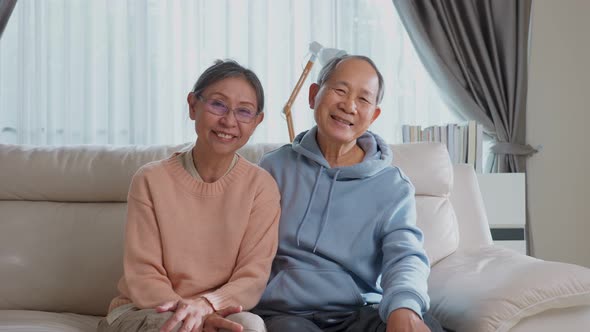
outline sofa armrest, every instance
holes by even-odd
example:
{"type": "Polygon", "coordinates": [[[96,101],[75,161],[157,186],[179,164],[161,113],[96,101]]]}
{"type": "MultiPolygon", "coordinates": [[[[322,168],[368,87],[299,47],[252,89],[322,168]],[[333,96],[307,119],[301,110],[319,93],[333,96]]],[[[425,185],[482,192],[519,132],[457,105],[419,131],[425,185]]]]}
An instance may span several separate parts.
{"type": "Polygon", "coordinates": [[[457,164],[453,166],[454,176],[454,181],[453,188],[451,192],[450,199],[456,214],[459,228],[459,237],[460,235],[459,249],[477,248],[483,245],[489,245],[493,244],[485,209],[478,182],[473,166],[465,164],[457,164]]]}
{"type": "Polygon", "coordinates": [[[491,245],[478,248],[459,251],[447,257],[433,267],[429,281],[429,288],[432,312],[444,326],[457,332],[467,332],[508,331],[522,319],[550,309],[571,307],[590,304],[590,269],[570,264],[539,260],[508,249],[491,245]]]}

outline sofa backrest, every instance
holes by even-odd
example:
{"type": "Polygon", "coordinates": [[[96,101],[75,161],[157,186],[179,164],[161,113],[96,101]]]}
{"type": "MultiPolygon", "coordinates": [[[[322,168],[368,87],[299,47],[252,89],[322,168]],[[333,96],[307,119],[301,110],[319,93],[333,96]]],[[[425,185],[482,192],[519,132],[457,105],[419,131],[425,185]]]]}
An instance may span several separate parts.
{"type": "MultiPolygon", "coordinates": [[[[189,145],[140,147],[82,146],[50,147],[38,147],[0,144],[0,309],[20,309],[100,315],[105,315],[109,301],[117,294],[116,284],[122,273],[122,260],[127,189],[136,170],[147,162],[165,158],[175,151],[185,149],[189,145]]],[[[418,217],[418,223],[425,233],[425,247],[432,264],[455,251],[459,241],[457,221],[449,198],[453,182],[453,169],[444,146],[437,144],[403,144],[391,146],[394,152],[394,164],[400,167],[415,185],[418,217]]],[[[250,161],[257,162],[263,154],[279,146],[275,144],[246,145],[239,153],[250,161]]]]}
{"type": "Polygon", "coordinates": [[[445,146],[438,143],[415,143],[413,144],[400,144],[391,146],[394,153],[394,165],[398,166],[410,179],[416,190],[417,223],[424,233],[425,241],[424,245],[432,266],[458,249],[459,239],[458,222],[452,205],[449,199],[454,181],[452,164],[445,146]]]}

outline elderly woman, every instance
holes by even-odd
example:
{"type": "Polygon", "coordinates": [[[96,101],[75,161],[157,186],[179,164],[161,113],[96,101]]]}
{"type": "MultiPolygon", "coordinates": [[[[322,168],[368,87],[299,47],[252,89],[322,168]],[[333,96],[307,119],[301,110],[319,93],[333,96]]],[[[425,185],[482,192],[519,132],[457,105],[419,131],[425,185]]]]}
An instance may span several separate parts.
{"type": "Polygon", "coordinates": [[[320,72],[317,84],[311,84],[308,100],[318,126],[298,135],[292,143],[266,155],[260,163],[277,181],[281,194],[282,210],[279,234],[279,249],[274,261],[270,279],[256,312],[264,317],[269,332],[342,331],[374,332],[379,331],[439,331],[440,326],[426,314],[429,304],[427,289],[429,265],[423,246],[423,234],[416,226],[414,187],[400,169],[391,166],[393,155],[387,144],[377,135],[366,130],[380,114],[379,104],[383,95],[383,79],[376,66],[369,58],[361,56],[342,56],[331,61],[320,72]]]}
{"type": "Polygon", "coordinates": [[[276,251],[278,224],[280,214],[279,195],[275,181],[267,172],[236,154],[237,150],[245,144],[263,118],[263,89],[256,75],[233,61],[218,61],[201,75],[187,98],[190,118],[194,120],[197,137],[194,147],[188,151],[175,154],[168,158],[145,165],[134,175],[128,196],[128,210],[125,239],[124,272],[118,286],[120,293],[111,303],[108,316],[100,322],[98,331],[216,331],[220,330],[243,331],[264,331],[264,324],[258,315],[239,311],[250,309],[258,302],[268,279],[271,263],[276,251]]]}

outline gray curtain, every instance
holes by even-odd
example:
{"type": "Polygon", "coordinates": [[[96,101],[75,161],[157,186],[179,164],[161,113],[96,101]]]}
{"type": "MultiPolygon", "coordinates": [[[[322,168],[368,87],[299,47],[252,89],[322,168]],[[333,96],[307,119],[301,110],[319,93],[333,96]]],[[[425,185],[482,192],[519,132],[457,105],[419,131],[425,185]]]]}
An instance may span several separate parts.
{"type": "Polygon", "coordinates": [[[493,172],[525,172],[525,157],[537,151],[525,143],[528,48],[531,0],[392,0],[423,64],[441,90],[448,104],[466,119],[473,119],[482,124],[486,133],[496,139],[492,151],[494,155],[493,162],[489,166],[493,172]]]}
{"type": "Polygon", "coordinates": [[[7,24],[9,18],[16,4],[17,0],[0,0],[0,39],[7,24]]]}

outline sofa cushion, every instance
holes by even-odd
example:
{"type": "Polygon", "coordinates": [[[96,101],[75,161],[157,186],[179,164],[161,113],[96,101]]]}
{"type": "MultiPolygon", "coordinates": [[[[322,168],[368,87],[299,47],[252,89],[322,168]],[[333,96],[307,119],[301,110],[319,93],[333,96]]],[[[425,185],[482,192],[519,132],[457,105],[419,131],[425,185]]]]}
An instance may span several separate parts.
{"type": "Polygon", "coordinates": [[[580,305],[590,305],[590,269],[571,264],[544,261],[520,254],[514,251],[492,245],[457,252],[433,267],[429,282],[432,312],[444,326],[458,332],[503,332],[508,331],[524,318],[552,309],[574,307],[580,305]]]}
{"type": "Polygon", "coordinates": [[[420,195],[416,196],[417,224],[424,233],[424,247],[429,258],[431,266],[437,263],[444,258],[456,251],[459,243],[459,234],[455,214],[452,206],[447,198],[425,196],[420,195]]]}
{"type": "Polygon", "coordinates": [[[0,144],[0,200],[29,200],[79,202],[125,202],[129,185],[133,174],[143,165],[151,161],[166,158],[174,152],[186,147],[186,145],[168,146],[126,146],[122,147],[108,146],[63,146],[57,147],[47,146],[5,145],[0,144]]]}
{"type": "MultiPolygon", "coordinates": [[[[193,143],[186,143],[181,145],[143,146],[93,146],[89,145],[79,146],[36,146],[0,144],[0,181],[0,200],[19,200],[81,202],[126,202],[127,192],[132,176],[143,165],[152,161],[167,158],[173,153],[191,147],[193,143]]],[[[279,147],[282,144],[253,144],[245,146],[237,152],[256,164],[264,153],[279,147]]]]}
{"type": "Polygon", "coordinates": [[[95,332],[99,321],[102,317],[80,315],[68,313],[55,313],[35,311],[7,310],[0,310],[0,332],[12,332],[16,331],[39,332],[95,332]]]}
{"type": "Polygon", "coordinates": [[[412,143],[408,144],[399,144],[391,145],[394,154],[393,161],[393,165],[400,167],[411,180],[416,189],[416,195],[421,196],[434,196],[448,198],[453,186],[453,166],[451,162],[445,145],[438,143],[412,143]]]}
{"type": "Polygon", "coordinates": [[[457,218],[449,198],[453,183],[453,168],[447,150],[443,144],[435,143],[417,143],[415,144],[400,144],[391,146],[394,154],[393,164],[399,167],[409,178],[415,187],[416,193],[417,225],[422,229],[425,239],[424,246],[432,266],[445,257],[456,251],[459,244],[459,234],[457,218]]]}
{"type": "Polygon", "coordinates": [[[116,284],[122,273],[123,242],[126,208],[126,203],[79,203],[12,201],[0,201],[1,220],[0,225],[0,309],[15,309],[36,310],[97,315],[105,315],[110,301],[117,293],[116,284]]]}

